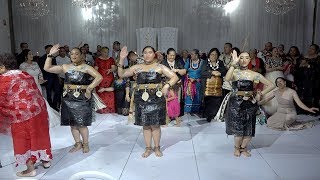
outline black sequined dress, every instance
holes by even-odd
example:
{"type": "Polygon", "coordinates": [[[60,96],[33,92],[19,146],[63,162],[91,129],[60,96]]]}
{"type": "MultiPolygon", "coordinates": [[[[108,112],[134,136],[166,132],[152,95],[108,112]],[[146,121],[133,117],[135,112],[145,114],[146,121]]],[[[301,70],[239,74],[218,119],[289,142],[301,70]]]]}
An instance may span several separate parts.
{"type": "MultiPolygon", "coordinates": [[[[61,109],[61,125],[64,126],[90,126],[92,122],[93,116],[93,107],[92,109],[93,104],[92,97],[91,99],[87,99],[84,94],[85,94],[85,90],[79,90],[80,94],[77,98],[73,95],[75,91],[70,89],[67,92],[62,98],[61,109]]],[[[71,70],[66,73],[65,74],[65,84],[80,85],[88,85],[92,82],[92,78],[89,74],[79,71],[71,70]]],[[[64,91],[65,93],[65,88],[64,91]]]]}
{"type": "MultiPolygon", "coordinates": [[[[137,89],[134,95],[135,111],[135,125],[142,126],[160,125],[164,125],[166,124],[165,119],[166,121],[166,101],[164,97],[165,96],[159,97],[157,97],[156,94],[157,89],[147,89],[149,96],[148,100],[146,101],[142,100],[142,95],[145,91],[145,89],[137,89]]],[[[137,76],[137,87],[141,84],[161,84],[162,79],[160,74],[154,71],[150,72],[140,72],[137,76]]]]}
{"type": "Polygon", "coordinates": [[[255,136],[256,113],[258,109],[258,105],[257,104],[252,102],[252,97],[248,100],[244,100],[242,96],[239,96],[235,93],[238,91],[253,91],[253,81],[247,80],[240,80],[232,82],[232,87],[233,91],[229,99],[227,108],[226,117],[226,132],[228,135],[243,136],[255,136]]]}

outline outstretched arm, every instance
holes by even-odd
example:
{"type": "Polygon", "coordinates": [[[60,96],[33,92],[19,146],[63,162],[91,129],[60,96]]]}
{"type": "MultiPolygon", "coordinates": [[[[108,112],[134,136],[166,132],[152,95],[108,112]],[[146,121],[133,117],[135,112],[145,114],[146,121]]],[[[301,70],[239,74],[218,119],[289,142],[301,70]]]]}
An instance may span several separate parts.
{"type": "Polygon", "coordinates": [[[58,53],[59,52],[59,48],[60,46],[61,45],[57,44],[53,46],[50,51],[46,59],[44,67],[44,70],[50,73],[53,73],[58,74],[63,73],[63,64],[62,66],[58,65],[52,65],[52,56],[58,53]]]}
{"type": "Polygon", "coordinates": [[[317,113],[314,111],[319,111],[319,108],[313,108],[315,107],[310,108],[305,105],[300,99],[296,92],[297,91],[292,90],[294,91],[293,94],[293,98],[295,102],[296,102],[299,107],[307,111],[313,113],[317,113]]]}

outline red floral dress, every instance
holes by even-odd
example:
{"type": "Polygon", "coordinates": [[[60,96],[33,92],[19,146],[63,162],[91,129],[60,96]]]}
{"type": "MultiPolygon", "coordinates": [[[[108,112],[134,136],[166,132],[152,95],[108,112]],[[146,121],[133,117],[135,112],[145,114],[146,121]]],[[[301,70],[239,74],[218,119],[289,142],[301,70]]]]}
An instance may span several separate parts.
{"type": "Polygon", "coordinates": [[[101,83],[97,87],[96,91],[99,96],[103,101],[107,107],[103,109],[96,111],[99,113],[115,113],[115,95],[114,91],[109,92],[103,91],[105,92],[98,92],[100,88],[104,88],[113,87],[114,78],[114,74],[111,72],[112,73],[108,73],[108,70],[111,69],[112,65],[115,65],[115,62],[113,58],[111,56],[110,58],[106,60],[98,58],[95,61],[95,66],[99,67],[98,68],[98,72],[103,76],[103,79],[101,83]]]}
{"type": "Polygon", "coordinates": [[[33,77],[27,73],[19,70],[12,70],[0,75],[0,80],[1,84],[0,89],[0,133],[6,133],[11,132],[13,142],[16,165],[25,165],[28,161],[39,162],[40,160],[49,161],[52,159],[50,139],[49,136],[49,130],[48,115],[45,101],[38,88],[33,77]]]}

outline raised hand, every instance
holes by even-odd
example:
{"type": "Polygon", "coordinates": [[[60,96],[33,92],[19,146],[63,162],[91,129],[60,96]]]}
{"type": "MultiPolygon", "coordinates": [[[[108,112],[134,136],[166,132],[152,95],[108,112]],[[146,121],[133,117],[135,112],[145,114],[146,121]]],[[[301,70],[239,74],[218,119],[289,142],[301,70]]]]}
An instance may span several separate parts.
{"type": "Polygon", "coordinates": [[[54,56],[58,54],[59,52],[60,45],[58,44],[57,44],[53,46],[50,51],[49,54],[54,56]]]}
{"type": "Polygon", "coordinates": [[[237,65],[239,61],[239,58],[236,51],[234,50],[233,49],[232,56],[232,63],[230,64],[235,65],[237,65]]]}
{"type": "Polygon", "coordinates": [[[125,46],[121,49],[120,56],[120,61],[126,58],[128,55],[127,47],[125,46]]]}

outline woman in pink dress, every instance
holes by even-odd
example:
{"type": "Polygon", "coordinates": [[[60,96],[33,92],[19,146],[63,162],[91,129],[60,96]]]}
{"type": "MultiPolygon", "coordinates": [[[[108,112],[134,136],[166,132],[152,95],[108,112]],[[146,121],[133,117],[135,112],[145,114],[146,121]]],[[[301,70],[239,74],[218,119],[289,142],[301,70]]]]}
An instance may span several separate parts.
{"type": "Polygon", "coordinates": [[[115,113],[115,97],[113,85],[114,80],[114,76],[113,72],[115,72],[117,68],[116,67],[115,62],[113,58],[108,56],[109,52],[109,48],[108,47],[104,47],[100,49],[101,55],[101,56],[96,59],[95,62],[95,69],[97,69],[99,73],[103,76],[103,80],[102,81],[97,88],[97,93],[99,96],[103,101],[107,107],[103,109],[96,111],[99,113],[115,113]]]}
{"type": "MultiPolygon", "coordinates": [[[[178,92],[179,91],[172,89],[174,88],[170,88],[168,92],[168,96],[166,100],[167,102],[167,114],[170,119],[175,119],[176,121],[176,126],[179,127],[181,123],[180,116],[179,118],[180,112],[180,103],[178,99],[178,96],[176,92],[178,92]]],[[[177,89],[179,88],[178,86],[177,89]]]]}

